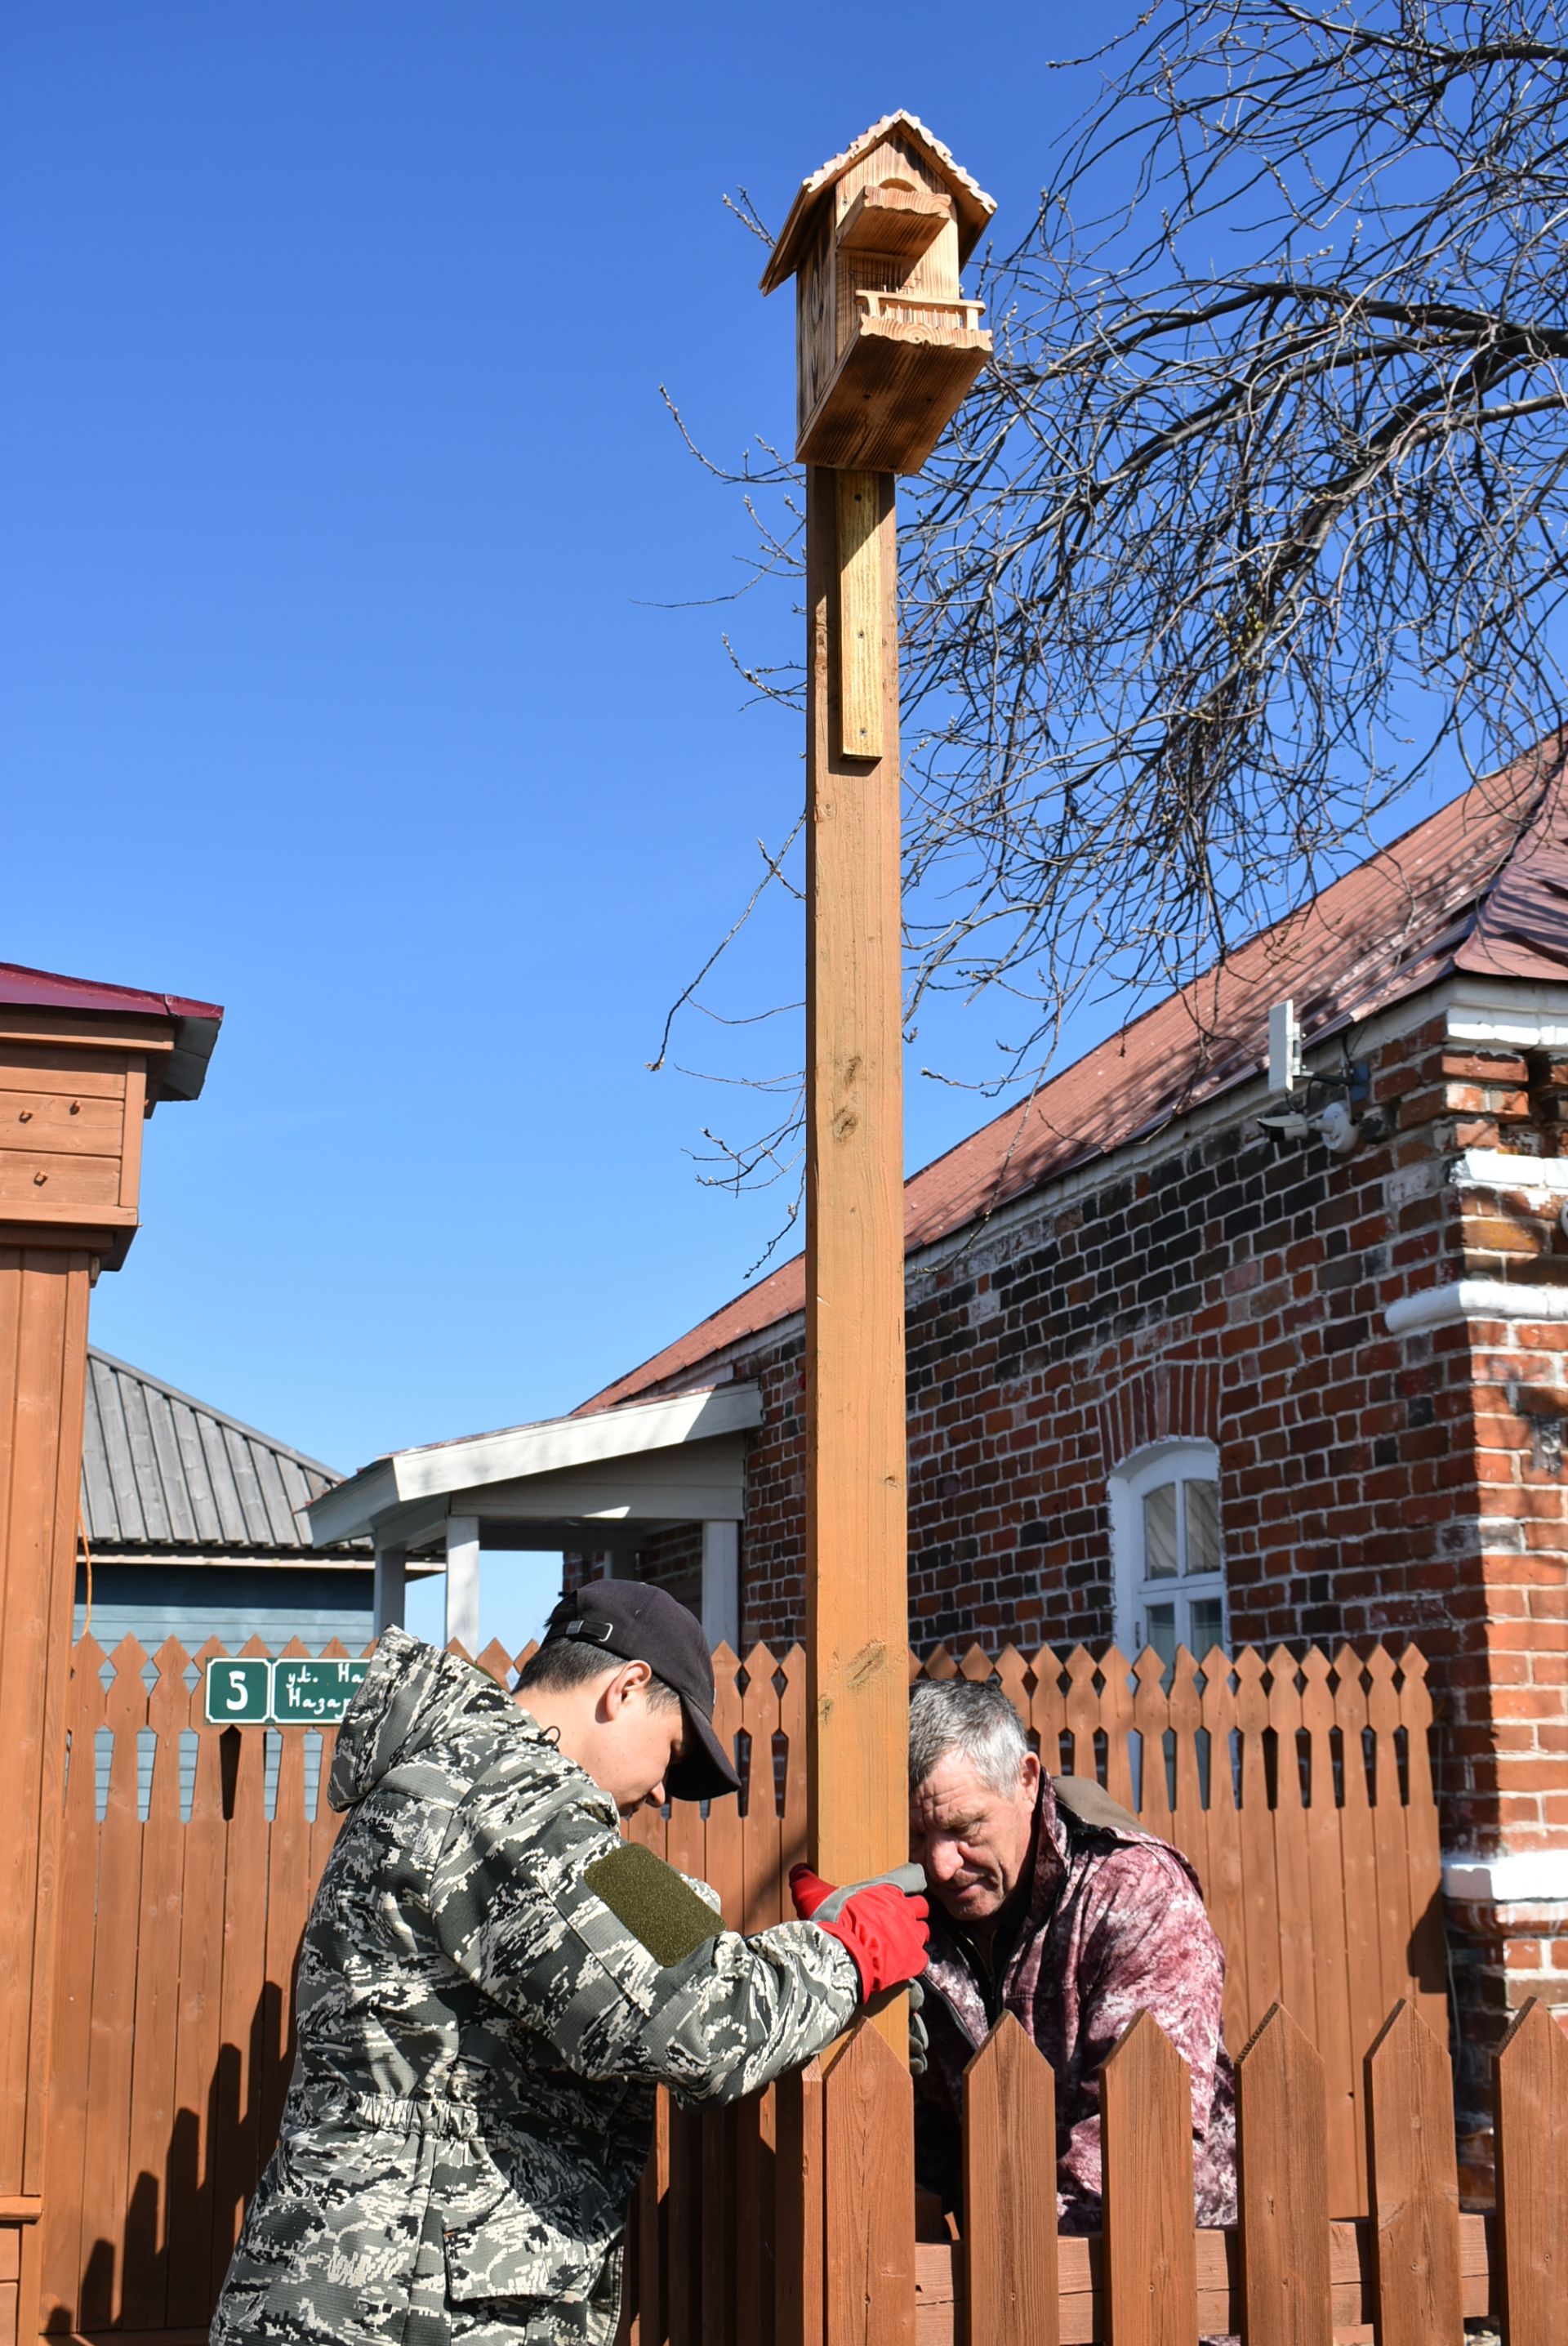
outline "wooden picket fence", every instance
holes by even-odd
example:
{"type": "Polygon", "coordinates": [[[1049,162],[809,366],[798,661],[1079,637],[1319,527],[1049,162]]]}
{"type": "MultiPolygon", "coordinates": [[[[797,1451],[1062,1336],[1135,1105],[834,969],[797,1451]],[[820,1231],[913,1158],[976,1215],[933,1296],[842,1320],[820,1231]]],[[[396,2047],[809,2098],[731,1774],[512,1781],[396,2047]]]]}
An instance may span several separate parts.
{"type": "MultiPolygon", "coordinates": [[[[1533,1999],[1517,2017],[1494,2062],[1499,2204],[1485,2216],[1459,2208],[1449,2058],[1411,2003],[1398,2002],[1365,2061],[1371,2217],[1333,2219],[1327,2065],[1282,2006],[1273,2005],[1238,2064],[1239,2222],[1233,2229],[1195,2229],[1187,2065],[1147,2013],[1135,2019],[1103,2069],[1104,2234],[1089,2239],[1056,2235],[1053,2073],[1015,2021],[1006,2015],[966,2072],[962,2239],[915,2240],[910,2078],[874,2028],[860,2025],[825,2076],[819,2064],[777,2087],[776,2257],[769,2275],[748,2220],[702,2203],[694,2227],[674,2209],[661,2271],[642,2258],[623,2335],[639,2346],[733,2341],[759,2346],[1174,2346],[1237,2334],[1249,2346],[1461,2346],[1467,2320],[1500,2327],[1509,2346],[1563,2346],[1568,2337],[1568,2033],[1533,1999]],[[705,2291],[699,2321],[692,2320],[690,2272],[705,2291]]],[[[744,2140],[754,2113],[744,2108],[700,2126],[744,2140]]],[[[699,2179],[709,2192],[719,2166],[710,2161],[699,2179]]]]}
{"type": "MultiPolygon", "coordinates": [[[[209,1729],[203,1721],[199,1666],[225,1650],[213,1640],[194,1657],[171,1639],[151,1659],[130,1639],[108,1658],[87,1637],[75,1652],[47,2183],[41,2223],[41,2330],[83,2337],[136,2331],[151,2346],[197,2346],[277,2124],[290,2069],[292,1974],[299,1937],[338,1821],[324,1805],[331,1732],[209,1729]]],[[[998,1676],[1054,1771],[1089,1774],[1194,1858],[1228,1958],[1227,2037],[1237,2045],[1277,2001],[1290,2008],[1324,2064],[1333,2214],[1349,2217],[1368,2206],[1360,2060],[1392,2003],[1408,1999],[1437,2038],[1446,2035],[1437,1827],[1429,1762],[1430,1702],[1420,1653],[1211,1654],[1202,1668],[1183,1655],[1166,1688],[1156,1658],[935,1650],[911,1674],[998,1676]]],[[[825,2152],[811,2149],[806,2088],[697,2120],[666,2107],[633,2229],[640,2346],[707,2346],[773,2337],[778,2298],[807,2305],[805,2211],[777,2187],[810,2157],[826,2157],[830,2179],[850,2156],[830,2117],[825,2152]]],[[[756,1930],[788,1914],[786,1872],[805,1849],[804,1658],[756,1647],[741,1663],[725,1647],[716,1655],[718,1730],[738,1749],[744,1798],[639,1817],[636,1834],[719,1890],[731,1925],[756,1930]]],[[[493,1645],[479,1661],[504,1682],[523,1659],[493,1645]]],[[[860,2049],[842,2088],[875,2055],[860,2049]]]]}

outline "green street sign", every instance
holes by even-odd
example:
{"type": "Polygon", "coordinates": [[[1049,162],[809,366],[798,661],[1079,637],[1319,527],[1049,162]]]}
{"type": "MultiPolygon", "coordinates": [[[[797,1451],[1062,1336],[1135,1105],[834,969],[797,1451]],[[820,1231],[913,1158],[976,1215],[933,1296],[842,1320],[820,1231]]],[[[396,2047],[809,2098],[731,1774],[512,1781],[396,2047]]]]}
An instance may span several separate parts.
{"type": "Polygon", "coordinates": [[[335,1724],[341,1721],[369,1668],[369,1660],[280,1659],[273,1664],[272,1718],[277,1724],[335,1724]]]}
{"type": "Polygon", "coordinates": [[[368,1660],[322,1660],[304,1658],[213,1658],[205,1666],[205,1715],[208,1724],[335,1725],[341,1722],[368,1669],[368,1660]]]}
{"type": "Polygon", "coordinates": [[[205,1717],[209,1724],[267,1723],[270,1710],[272,1663],[268,1658],[212,1658],[207,1662],[205,1686],[205,1717]]]}

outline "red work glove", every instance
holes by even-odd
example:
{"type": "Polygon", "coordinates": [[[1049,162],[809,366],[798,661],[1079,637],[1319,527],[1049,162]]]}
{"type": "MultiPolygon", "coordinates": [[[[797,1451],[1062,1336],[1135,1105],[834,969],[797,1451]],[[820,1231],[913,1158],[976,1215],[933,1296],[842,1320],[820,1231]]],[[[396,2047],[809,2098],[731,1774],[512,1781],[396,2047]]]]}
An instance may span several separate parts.
{"type": "Polygon", "coordinates": [[[797,1917],[803,1920],[810,1919],[816,1910],[832,1892],[833,1887],[804,1863],[798,1863],[790,1869],[788,1879],[792,1901],[797,1917]]]}
{"type": "MultiPolygon", "coordinates": [[[[903,1985],[926,1968],[929,1908],[923,1895],[909,1894],[888,1882],[873,1882],[849,1894],[832,1920],[817,1924],[846,1947],[857,1966],[863,2002],[884,1990],[903,1985]]],[[[789,1879],[793,1902],[801,1919],[809,1919],[834,1894],[832,1886],[803,1866],[792,1869],[789,1879]]]]}

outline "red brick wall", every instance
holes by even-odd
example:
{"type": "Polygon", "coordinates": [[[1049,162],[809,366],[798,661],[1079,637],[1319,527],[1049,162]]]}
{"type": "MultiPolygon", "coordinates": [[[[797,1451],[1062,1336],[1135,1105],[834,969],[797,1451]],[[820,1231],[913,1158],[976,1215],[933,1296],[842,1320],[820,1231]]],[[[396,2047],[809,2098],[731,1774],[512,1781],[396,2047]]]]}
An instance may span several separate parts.
{"type": "MultiPolygon", "coordinates": [[[[1555,1214],[1515,1190],[1461,1189],[1451,1177],[1459,1150],[1555,1153],[1568,1096],[1568,1062],[1450,1046],[1439,1017],[1371,1052],[1367,1137],[1345,1158],[1313,1139],[1278,1145],[1257,1127],[1257,1107],[1200,1132],[1172,1127],[1168,1148],[1107,1164],[1104,1178],[978,1227],[966,1248],[911,1265],[908,1322],[911,1637],[920,1644],[1106,1642],[1113,1624],[1107,1475],[1130,1451],[1164,1436],[1203,1436],[1218,1445],[1224,1545],[1234,1642],[1419,1640],[1443,1713],[1437,1760],[1447,1845],[1481,1850],[1568,1835],[1568,1580],[1561,1432],[1568,1408],[1568,1327],[1468,1321],[1391,1336],[1383,1313],[1397,1298],[1467,1276],[1568,1283],[1568,1248],[1555,1214]]],[[[729,1365],[761,1386],[765,1415],[750,1459],[743,1560],[743,1636],[782,1647],[802,1628],[802,1347],[798,1330],[756,1342],[729,1365]]],[[[1459,1947],[1474,2066],[1526,1979],[1568,1997],[1561,1941],[1506,1930],[1492,1909],[1459,1947]]]]}

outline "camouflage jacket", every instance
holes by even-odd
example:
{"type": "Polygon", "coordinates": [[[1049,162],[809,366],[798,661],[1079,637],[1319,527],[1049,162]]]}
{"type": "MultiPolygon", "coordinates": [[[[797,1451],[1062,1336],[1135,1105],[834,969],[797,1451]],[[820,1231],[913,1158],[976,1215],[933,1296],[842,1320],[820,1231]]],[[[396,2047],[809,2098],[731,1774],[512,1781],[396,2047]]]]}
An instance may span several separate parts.
{"type": "Polygon", "coordinates": [[[1044,1779],[1036,1821],[1032,1873],[1017,1893],[1017,1910],[1003,1916],[987,1964],[978,1946],[932,1902],[930,1964],[922,1979],[930,2066],[917,2084],[917,2164],[921,2182],[958,2206],[962,2070],[1004,2009],[1013,2014],[1053,2067],[1056,2091],[1059,2227],[1067,2232],[1097,2232],[1101,2222],[1101,2142],[1098,2071],[1137,2012],[1148,2009],[1191,2066],[1196,2221],[1209,2227],[1236,2221],[1234,2076],[1223,2039],[1224,1954],[1203,1906],[1197,1877],[1181,1853],[1148,1833],[1095,1787],[1044,1779]]]}
{"type": "Polygon", "coordinates": [[[682,1877],[622,1840],[615,1805],[504,1692],[467,1665],[390,1628],[339,1735],[329,1798],[350,1812],[324,1872],[300,1951],[297,1994],[299,2052],[278,2146],[248,2212],[213,2324],[214,2346],[264,2339],[313,2346],[439,2346],[608,2339],[616,2316],[623,2213],[650,2147],[656,2086],[664,2083],[687,2106],[731,2101],[804,2062],[844,2029],[859,2000],[854,1962],[840,1943],[811,1923],[788,1923],[747,1939],[728,1932],[682,1877]]]}

